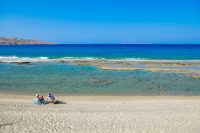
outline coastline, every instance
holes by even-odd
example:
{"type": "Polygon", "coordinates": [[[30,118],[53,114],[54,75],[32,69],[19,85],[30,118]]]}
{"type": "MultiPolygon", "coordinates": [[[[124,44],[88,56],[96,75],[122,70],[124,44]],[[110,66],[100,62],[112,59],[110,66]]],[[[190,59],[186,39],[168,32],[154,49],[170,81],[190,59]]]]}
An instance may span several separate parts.
{"type": "Polygon", "coordinates": [[[57,99],[65,102],[65,104],[59,104],[55,105],[51,104],[38,106],[39,105],[33,105],[31,101],[33,96],[21,95],[0,94],[1,99],[0,102],[0,132],[4,133],[15,132],[30,132],[28,131],[37,132],[67,132],[71,133],[76,132],[105,132],[118,133],[123,132],[127,133],[138,132],[144,132],[155,133],[166,132],[164,133],[177,132],[187,133],[189,132],[198,133],[200,128],[199,126],[200,120],[200,96],[127,96],[63,96],[58,96],[57,99]]]}
{"type": "Polygon", "coordinates": [[[131,50],[127,46],[126,51],[122,52],[120,47],[113,49],[113,47],[96,47],[90,46],[86,49],[82,46],[73,47],[69,46],[51,46],[47,52],[47,46],[36,47],[26,46],[12,47],[9,51],[6,47],[1,47],[3,52],[0,58],[1,77],[0,86],[0,132],[4,133],[18,132],[22,133],[33,132],[53,132],[74,133],[78,132],[87,133],[99,132],[112,133],[163,133],[191,133],[199,133],[200,129],[200,93],[199,89],[200,73],[200,61],[198,49],[193,55],[195,47],[189,50],[183,49],[176,53],[168,55],[167,50],[158,47],[154,50],[155,47],[144,57],[151,58],[151,52],[156,57],[163,53],[159,59],[143,59],[143,56],[137,56],[146,51],[145,49],[135,51],[135,47],[131,50]],[[32,100],[36,92],[46,98],[47,92],[53,93],[58,101],[63,101],[59,104],[33,105],[32,100]],[[140,58],[121,58],[124,53],[127,53],[126,57],[142,57],[140,58]],[[99,58],[99,54],[110,58],[99,58]],[[104,52],[107,48],[108,54],[104,52]],[[119,59],[113,58],[116,55],[119,59]],[[100,53],[97,52],[102,48],[100,53]],[[60,55],[57,53],[64,53],[60,55]]]}
{"type": "MultiPolygon", "coordinates": [[[[140,100],[148,101],[155,100],[192,100],[200,100],[200,96],[188,96],[180,95],[176,96],[170,95],[162,96],[164,95],[156,96],[127,96],[109,95],[61,95],[57,94],[56,96],[58,100],[67,101],[75,101],[82,102],[80,101],[87,102],[110,102],[114,101],[119,102],[124,102],[122,101],[130,102],[140,100]]],[[[18,101],[22,102],[23,103],[28,103],[32,104],[32,98],[35,98],[35,96],[30,94],[14,94],[0,93],[1,100],[0,102],[5,102],[18,103],[18,101]]],[[[43,95],[45,97],[47,96],[42,94],[40,95],[43,95]]]]}
{"type": "Polygon", "coordinates": [[[17,38],[0,37],[0,46],[3,45],[52,45],[56,43],[44,41],[38,40],[27,39],[17,38]]]}

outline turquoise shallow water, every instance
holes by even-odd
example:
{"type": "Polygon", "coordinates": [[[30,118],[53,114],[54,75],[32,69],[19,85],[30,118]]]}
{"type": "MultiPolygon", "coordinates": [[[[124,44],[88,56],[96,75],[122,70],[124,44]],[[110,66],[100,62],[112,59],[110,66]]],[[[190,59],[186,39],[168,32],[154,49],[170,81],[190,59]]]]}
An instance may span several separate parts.
{"type": "Polygon", "coordinates": [[[172,73],[153,72],[137,71],[126,71],[106,70],[102,70],[95,67],[89,66],[82,66],[70,64],[60,63],[33,63],[30,65],[4,64],[0,64],[0,93],[17,93],[21,94],[26,93],[30,94],[39,93],[46,93],[50,92],[62,95],[200,95],[200,79],[188,77],[184,74],[172,73]]]}

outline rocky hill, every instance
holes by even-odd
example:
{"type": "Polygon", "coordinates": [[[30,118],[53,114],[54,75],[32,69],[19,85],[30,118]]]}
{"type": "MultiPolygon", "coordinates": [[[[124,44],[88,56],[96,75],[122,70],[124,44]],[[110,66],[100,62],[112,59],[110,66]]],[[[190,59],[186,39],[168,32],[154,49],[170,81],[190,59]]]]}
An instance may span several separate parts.
{"type": "Polygon", "coordinates": [[[28,44],[55,44],[55,43],[43,41],[34,40],[28,39],[14,38],[12,38],[0,37],[0,45],[13,45],[28,44]]]}

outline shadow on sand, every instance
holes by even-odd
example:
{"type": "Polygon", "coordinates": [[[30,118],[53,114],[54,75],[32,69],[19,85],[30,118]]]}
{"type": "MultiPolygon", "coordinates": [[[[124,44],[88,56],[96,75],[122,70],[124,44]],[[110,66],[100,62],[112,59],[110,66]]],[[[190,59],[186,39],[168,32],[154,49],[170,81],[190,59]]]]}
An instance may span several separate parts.
{"type": "Polygon", "coordinates": [[[54,104],[66,104],[66,102],[57,100],[54,102],[52,103],[54,104]]]}

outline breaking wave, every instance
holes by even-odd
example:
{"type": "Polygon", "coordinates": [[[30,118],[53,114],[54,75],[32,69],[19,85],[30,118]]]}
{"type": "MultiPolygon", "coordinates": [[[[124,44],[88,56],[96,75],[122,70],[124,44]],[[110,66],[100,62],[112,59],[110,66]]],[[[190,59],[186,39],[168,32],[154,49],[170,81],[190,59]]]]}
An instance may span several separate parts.
{"type": "MultiPolygon", "coordinates": [[[[117,59],[103,58],[87,57],[63,57],[59,58],[45,57],[25,57],[9,56],[0,56],[0,62],[3,63],[12,63],[29,62],[34,62],[32,63],[37,62],[63,62],[76,61],[80,60],[81,61],[99,61],[97,60],[102,61],[144,61],[148,62],[148,61],[165,62],[182,61],[189,61],[187,60],[164,60],[164,59],[162,60],[158,59],[160,60],[151,59],[135,58],[127,58],[117,59]]],[[[190,61],[197,62],[195,61],[200,61],[200,60],[188,60],[190,61]]]]}

